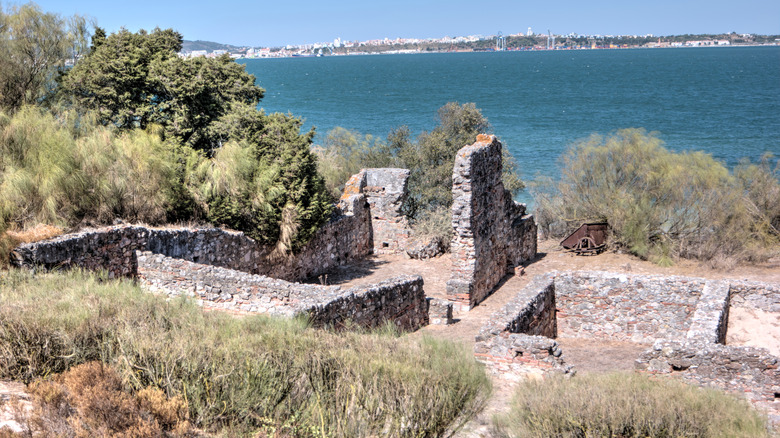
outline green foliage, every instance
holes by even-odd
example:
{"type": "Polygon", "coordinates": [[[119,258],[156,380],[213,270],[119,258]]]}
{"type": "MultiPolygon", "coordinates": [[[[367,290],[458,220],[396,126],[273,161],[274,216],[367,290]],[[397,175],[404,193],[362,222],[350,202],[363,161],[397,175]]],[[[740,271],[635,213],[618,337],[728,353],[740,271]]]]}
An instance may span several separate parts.
{"type": "Polygon", "coordinates": [[[315,149],[318,159],[320,172],[323,176],[327,189],[334,199],[338,199],[342,194],[345,184],[350,177],[364,168],[375,168],[390,167],[394,165],[394,158],[385,143],[371,135],[365,135],[339,127],[336,127],[328,133],[322,146],[315,149]]]}
{"type": "Polygon", "coordinates": [[[181,59],[177,55],[182,43],[182,35],[170,29],[133,33],[123,29],[104,38],[98,32],[93,40],[92,50],[62,77],[60,96],[67,101],[72,101],[79,109],[96,111],[104,124],[110,124],[121,129],[145,128],[152,124],[160,124],[166,137],[177,139],[182,145],[210,153],[221,145],[224,137],[212,127],[219,119],[227,114],[235,102],[256,106],[263,94],[263,90],[254,84],[255,78],[227,56],[214,59],[201,58],[181,59]]]}
{"type": "MultiPolygon", "coordinates": [[[[424,210],[434,210],[441,207],[448,208],[452,202],[452,174],[456,152],[460,149],[475,142],[477,135],[492,131],[489,123],[473,103],[461,104],[449,102],[438,110],[438,124],[431,132],[423,132],[413,141],[408,127],[400,127],[390,132],[385,143],[369,135],[362,137],[357,133],[340,128],[336,128],[328,134],[323,148],[317,150],[321,163],[321,171],[326,178],[326,184],[335,195],[340,194],[338,188],[343,187],[348,177],[363,168],[394,166],[411,170],[409,184],[410,200],[407,209],[412,219],[424,210]]],[[[504,167],[503,179],[506,188],[514,194],[525,187],[518,174],[517,164],[504,147],[503,151],[504,167]]]]}
{"type": "Polygon", "coordinates": [[[67,18],[63,18],[56,14],[42,12],[34,2],[19,6],[13,6],[4,13],[0,5],[0,84],[0,111],[14,112],[23,105],[39,103],[53,87],[56,75],[64,66],[66,60],[75,58],[86,46],[87,25],[85,19],[77,15],[67,18]]]}
{"type": "Polygon", "coordinates": [[[493,425],[500,437],[624,437],[628,438],[705,437],[769,437],[765,419],[746,402],[716,390],[694,387],[669,379],[653,379],[637,374],[588,375],[572,378],[553,378],[540,381],[524,381],[517,388],[510,413],[495,417],[493,425]]]}
{"type": "Polygon", "coordinates": [[[42,223],[71,227],[84,223],[110,223],[115,217],[139,222],[160,223],[179,213],[174,211],[181,203],[176,201],[184,190],[182,180],[177,174],[176,164],[180,159],[180,153],[174,145],[163,141],[153,130],[118,133],[112,129],[101,126],[88,117],[76,117],[71,113],[63,113],[59,121],[50,113],[35,107],[24,107],[11,117],[0,114],[0,216],[4,222],[17,228],[23,228],[42,223]]]}
{"type": "Polygon", "coordinates": [[[239,141],[231,141],[217,151],[213,158],[202,162],[194,175],[194,180],[200,200],[207,205],[207,218],[212,222],[244,231],[250,236],[262,242],[277,245],[278,255],[299,249],[302,244],[308,241],[332,212],[331,199],[328,195],[322,178],[317,172],[316,156],[311,152],[310,146],[313,133],[300,134],[301,120],[288,115],[274,114],[268,116],[254,111],[245,124],[234,125],[248,127],[245,132],[235,132],[232,136],[246,139],[239,141]]]}
{"type": "Polygon", "coordinates": [[[625,129],[607,137],[594,136],[574,144],[562,158],[560,182],[542,178],[532,189],[537,203],[537,219],[541,227],[551,235],[562,236],[586,221],[607,220],[612,228],[613,242],[623,246],[636,255],[669,265],[676,256],[711,261],[719,264],[750,260],[762,260],[776,252],[780,233],[771,225],[777,216],[776,200],[780,184],[776,172],[770,172],[769,158],[759,166],[743,165],[738,171],[739,178],[735,178],[721,163],[702,152],[673,153],[664,148],[660,139],[639,129],[625,129]]]}
{"type": "Polygon", "coordinates": [[[254,317],[238,318],[215,312],[205,313],[192,302],[182,299],[168,301],[142,291],[126,281],[108,281],[78,272],[34,275],[12,269],[0,281],[0,378],[30,381],[96,359],[115,368],[127,388],[138,391],[151,387],[187,401],[190,421],[202,430],[231,436],[248,435],[254,431],[293,431],[295,436],[442,436],[475,415],[483,406],[491,388],[488,377],[469,351],[449,342],[376,333],[334,333],[306,328],[305,322],[254,317]]]}

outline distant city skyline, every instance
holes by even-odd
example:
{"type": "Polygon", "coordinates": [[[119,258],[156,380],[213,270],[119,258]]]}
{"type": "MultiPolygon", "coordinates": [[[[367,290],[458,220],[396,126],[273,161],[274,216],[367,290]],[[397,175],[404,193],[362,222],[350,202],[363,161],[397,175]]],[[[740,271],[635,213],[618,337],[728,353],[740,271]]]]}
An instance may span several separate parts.
{"type": "MultiPolygon", "coordinates": [[[[713,0],[709,1],[661,0],[646,2],[630,2],[611,0],[576,1],[564,0],[551,5],[545,2],[512,1],[481,6],[470,0],[398,0],[390,2],[369,2],[353,0],[333,0],[329,2],[306,0],[275,1],[227,0],[216,2],[202,0],[178,1],[136,0],[122,7],[104,0],[38,0],[37,4],[45,11],[68,15],[79,14],[89,16],[110,33],[124,27],[132,31],[157,27],[176,29],[188,40],[204,40],[240,46],[268,47],[332,41],[336,38],[346,41],[388,38],[439,38],[445,36],[485,35],[526,33],[529,26],[535,34],[547,33],[548,29],[557,34],[646,35],[670,35],[738,32],[736,33],[780,34],[780,2],[773,0],[713,0]]],[[[12,0],[1,3],[5,7],[26,2],[12,0]]]]}

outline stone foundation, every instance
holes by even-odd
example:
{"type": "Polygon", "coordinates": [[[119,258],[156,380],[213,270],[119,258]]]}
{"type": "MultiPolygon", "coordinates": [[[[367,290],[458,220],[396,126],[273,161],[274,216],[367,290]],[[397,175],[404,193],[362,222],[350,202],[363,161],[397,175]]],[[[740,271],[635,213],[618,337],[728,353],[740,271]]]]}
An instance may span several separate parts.
{"type": "Polygon", "coordinates": [[[268,277],[172,258],[149,252],[137,252],[138,280],[141,285],[153,291],[171,296],[186,295],[194,298],[205,307],[245,313],[292,317],[305,314],[316,327],[331,326],[339,328],[349,323],[364,328],[378,327],[386,321],[391,321],[402,330],[415,330],[428,323],[428,305],[424,294],[422,278],[418,276],[400,276],[375,285],[345,289],[339,287],[294,283],[268,277]]]}
{"type": "Polygon", "coordinates": [[[565,355],[551,337],[558,336],[653,343],[653,347],[642,354],[635,363],[638,371],[677,377],[698,385],[711,386],[745,395],[755,406],[768,412],[773,423],[780,426],[780,360],[765,349],[722,345],[727,335],[729,307],[733,305],[773,309],[780,298],[778,287],[771,284],[719,281],[680,277],[639,276],[605,272],[577,272],[573,273],[554,273],[537,277],[501,310],[495,312],[476,338],[475,358],[486,363],[490,370],[507,375],[510,380],[553,372],[572,373],[571,365],[564,361],[565,355]]]}

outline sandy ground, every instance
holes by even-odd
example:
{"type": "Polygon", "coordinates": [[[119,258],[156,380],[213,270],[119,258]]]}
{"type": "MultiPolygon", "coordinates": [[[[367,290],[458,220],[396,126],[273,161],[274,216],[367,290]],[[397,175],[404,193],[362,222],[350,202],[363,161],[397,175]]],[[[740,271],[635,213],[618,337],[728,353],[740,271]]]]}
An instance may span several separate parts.
{"type": "Polygon", "coordinates": [[[726,342],[727,345],[735,345],[759,347],[767,348],[772,355],[780,357],[780,313],[767,312],[762,310],[739,307],[732,307],[729,312],[729,323],[726,342]]]}

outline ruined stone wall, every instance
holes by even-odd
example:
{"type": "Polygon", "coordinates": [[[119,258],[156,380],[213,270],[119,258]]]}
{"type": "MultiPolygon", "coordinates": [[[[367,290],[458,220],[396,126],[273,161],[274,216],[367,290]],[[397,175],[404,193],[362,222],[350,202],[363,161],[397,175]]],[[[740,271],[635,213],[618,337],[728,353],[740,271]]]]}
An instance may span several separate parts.
{"type": "Polygon", "coordinates": [[[355,194],[364,194],[369,204],[373,251],[374,254],[393,254],[402,252],[409,241],[410,235],[410,228],[407,220],[401,209],[408,195],[407,183],[410,173],[409,169],[389,168],[371,168],[362,170],[357,174],[353,175],[347,183],[342,198],[355,194]]]}
{"type": "Polygon", "coordinates": [[[508,269],[535,256],[536,248],[536,228],[531,217],[525,217],[525,206],[514,202],[502,182],[502,144],[493,136],[479,135],[475,144],[462,148],[456,155],[453,173],[453,193],[452,222],[454,234],[451,244],[453,264],[451,277],[447,284],[448,299],[470,307],[475,306],[491,293],[493,289],[507,273],[508,269]],[[527,241],[530,237],[533,243],[527,241]]]}
{"type": "Polygon", "coordinates": [[[756,309],[768,312],[780,312],[780,285],[774,284],[741,281],[739,282],[732,281],[730,284],[731,288],[731,301],[732,305],[742,307],[756,309]]]}
{"type": "Polygon", "coordinates": [[[652,342],[659,338],[682,339],[686,337],[704,285],[704,280],[681,277],[637,276],[605,272],[579,272],[575,273],[557,273],[555,282],[556,300],[558,308],[558,331],[561,336],[572,337],[602,338],[638,342],[652,342]]]}
{"type": "Polygon", "coordinates": [[[335,267],[366,256],[371,250],[369,210],[364,195],[354,195],[342,200],[339,205],[339,213],[319,230],[307,245],[297,254],[281,259],[270,259],[271,248],[258,243],[242,233],[213,228],[196,229],[178,228],[150,228],[139,226],[115,226],[69,234],[36,243],[24,244],[16,248],[11,262],[18,266],[53,268],[77,266],[87,269],[105,269],[111,277],[136,275],[135,251],[147,251],[194,262],[233,269],[254,274],[261,274],[289,280],[300,280],[321,274],[335,267]]]}
{"type": "Polygon", "coordinates": [[[307,315],[315,327],[330,326],[341,327],[349,321],[359,327],[374,328],[390,320],[403,330],[414,330],[428,323],[428,306],[423,290],[422,278],[418,276],[400,276],[378,284],[346,289],[336,286],[326,286],[296,283],[209,265],[205,265],[152,253],[139,251],[137,255],[139,283],[148,290],[173,296],[184,295],[193,297],[205,307],[238,312],[290,317],[298,315],[307,315]]]}
{"type": "Polygon", "coordinates": [[[636,361],[636,370],[656,374],[677,377],[697,385],[714,387],[746,396],[750,402],[759,408],[767,411],[772,422],[780,427],[780,360],[763,349],[748,347],[737,347],[711,343],[658,341],[636,361]]]}

